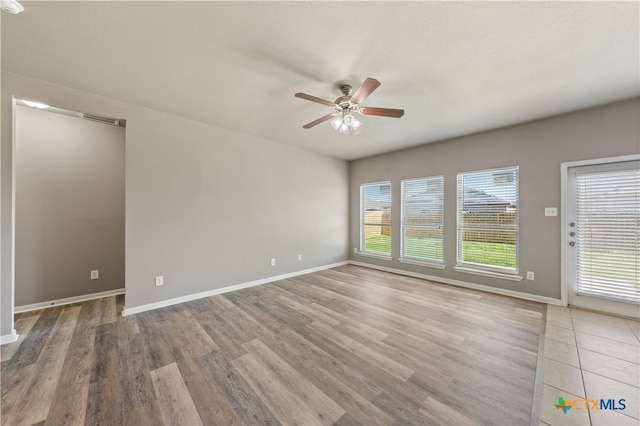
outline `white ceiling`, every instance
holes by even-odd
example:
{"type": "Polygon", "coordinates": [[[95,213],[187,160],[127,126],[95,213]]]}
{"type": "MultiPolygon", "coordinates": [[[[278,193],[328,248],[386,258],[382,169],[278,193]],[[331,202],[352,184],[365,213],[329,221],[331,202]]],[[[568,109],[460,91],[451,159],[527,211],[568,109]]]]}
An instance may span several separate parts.
{"type": "Polygon", "coordinates": [[[638,96],[640,91],[639,2],[143,2],[22,2],[26,10],[21,15],[2,14],[2,69],[189,118],[344,159],[354,159],[638,96]],[[340,95],[337,83],[350,83],[356,87],[367,77],[377,78],[382,84],[362,105],[406,109],[403,119],[364,116],[361,135],[339,135],[327,122],[307,131],[301,126],[332,111],[328,107],[293,97],[299,91],[333,101],[340,95]]]}

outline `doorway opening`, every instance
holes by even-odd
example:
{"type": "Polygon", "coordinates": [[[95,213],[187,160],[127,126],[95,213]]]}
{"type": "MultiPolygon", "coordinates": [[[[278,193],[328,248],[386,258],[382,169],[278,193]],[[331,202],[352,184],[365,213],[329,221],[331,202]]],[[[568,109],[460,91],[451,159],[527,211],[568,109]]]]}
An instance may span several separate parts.
{"type": "Polygon", "coordinates": [[[61,305],[111,295],[124,294],[125,208],[125,120],[81,113],[28,100],[15,99],[14,106],[14,301],[14,314],[54,305],[61,305]]]}

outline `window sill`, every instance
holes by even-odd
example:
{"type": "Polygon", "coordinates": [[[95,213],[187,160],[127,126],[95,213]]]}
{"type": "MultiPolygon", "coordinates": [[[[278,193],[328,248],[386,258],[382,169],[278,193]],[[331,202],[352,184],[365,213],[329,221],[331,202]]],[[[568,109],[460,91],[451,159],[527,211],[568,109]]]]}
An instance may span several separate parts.
{"type": "Polygon", "coordinates": [[[362,252],[361,251],[357,253],[358,255],[368,257],[374,258],[391,261],[393,259],[392,256],[388,255],[379,254],[364,252],[362,252]]]}
{"type": "Polygon", "coordinates": [[[454,267],[454,270],[458,272],[466,273],[483,276],[494,278],[509,280],[514,281],[522,281],[523,277],[522,276],[496,272],[469,268],[463,267],[454,267]]]}
{"type": "Polygon", "coordinates": [[[438,263],[435,263],[427,261],[423,261],[405,258],[401,258],[397,260],[402,263],[410,264],[414,265],[427,267],[439,269],[445,269],[446,265],[438,263]]]}

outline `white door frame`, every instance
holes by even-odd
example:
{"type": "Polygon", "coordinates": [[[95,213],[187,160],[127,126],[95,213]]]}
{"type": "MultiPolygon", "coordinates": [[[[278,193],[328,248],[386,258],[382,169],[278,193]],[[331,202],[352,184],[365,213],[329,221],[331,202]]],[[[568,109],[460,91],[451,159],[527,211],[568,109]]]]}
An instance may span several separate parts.
{"type": "Polygon", "coordinates": [[[562,306],[568,306],[568,277],[569,271],[567,263],[567,205],[568,201],[567,196],[567,184],[569,168],[574,167],[601,164],[621,162],[640,160],[640,154],[631,154],[622,156],[565,162],[561,163],[561,302],[562,306]]]}

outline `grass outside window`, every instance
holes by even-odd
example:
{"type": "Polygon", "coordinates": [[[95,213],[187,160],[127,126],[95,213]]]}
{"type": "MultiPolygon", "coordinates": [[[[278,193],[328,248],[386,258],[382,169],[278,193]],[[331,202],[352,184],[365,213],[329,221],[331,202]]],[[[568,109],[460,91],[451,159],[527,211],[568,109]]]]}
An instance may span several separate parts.
{"type": "Polygon", "coordinates": [[[391,236],[385,235],[381,235],[377,236],[371,237],[365,239],[365,243],[364,247],[366,252],[387,255],[391,255],[391,236]]]}
{"type": "MultiPolygon", "coordinates": [[[[509,244],[463,241],[465,255],[463,260],[468,263],[487,264],[512,268],[516,268],[516,246],[513,244],[509,244]]],[[[407,238],[405,256],[418,259],[424,258],[424,253],[442,253],[442,241],[438,239],[428,238],[412,238],[407,238]]],[[[379,254],[391,255],[391,237],[386,235],[375,236],[365,239],[365,251],[379,254]]]]}
{"type": "Polygon", "coordinates": [[[587,280],[604,281],[615,282],[619,285],[626,285],[631,287],[635,287],[636,291],[640,291],[640,254],[634,251],[630,251],[613,250],[611,251],[581,251],[578,273],[582,279],[587,280]]]}

